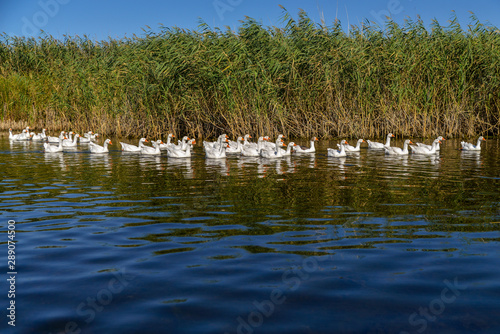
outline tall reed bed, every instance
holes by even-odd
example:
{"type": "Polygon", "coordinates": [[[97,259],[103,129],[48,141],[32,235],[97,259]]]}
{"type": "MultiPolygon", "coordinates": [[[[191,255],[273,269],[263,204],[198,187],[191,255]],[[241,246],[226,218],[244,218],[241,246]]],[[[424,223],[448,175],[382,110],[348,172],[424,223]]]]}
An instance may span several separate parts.
{"type": "Polygon", "coordinates": [[[202,22],[196,31],[161,26],[157,32],[147,31],[140,37],[94,41],[86,37],[66,37],[60,40],[46,35],[36,38],[0,37],[0,79],[1,125],[24,124],[56,130],[62,129],[87,130],[122,136],[160,135],[169,132],[208,137],[224,132],[233,135],[248,133],[274,135],[281,132],[290,137],[383,136],[389,131],[405,136],[470,136],[478,133],[498,135],[500,127],[500,33],[497,28],[484,25],[474,16],[465,30],[454,17],[446,27],[434,21],[428,29],[421,20],[407,20],[403,26],[389,20],[383,29],[368,22],[345,32],[338,21],[329,26],[313,23],[305,12],[300,11],[296,20],[284,10],[281,27],[266,27],[252,18],[246,18],[236,31],[211,28],[202,22]]]}

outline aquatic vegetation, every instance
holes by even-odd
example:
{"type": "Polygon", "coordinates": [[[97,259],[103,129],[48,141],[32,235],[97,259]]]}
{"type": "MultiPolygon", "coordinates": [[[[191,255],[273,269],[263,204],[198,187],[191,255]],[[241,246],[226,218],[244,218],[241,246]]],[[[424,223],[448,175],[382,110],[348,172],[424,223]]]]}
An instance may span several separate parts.
{"type": "Polygon", "coordinates": [[[478,134],[499,134],[500,124],[500,34],[497,28],[483,24],[473,15],[467,28],[463,29],[454,17],[446,27],[434,21],[427,30],[421,19],[406,21],[402,26],[390,20],[381,28],[368,21],[345,32],[338,21],[330,25],[316,24],[302,11],[296,20],[284,9],[281,27],[266,27],[252,18],[246,18],[236,31],[213,28],[202,22],[196,31],[161,26],[157,31],[146,30],[142,36],[95,41],[85,36],[66,37],[60,40],[44,34],[37,38],[21,38],[2,35],[0,39],[0,78],[1,128],[46,127],[50,131],[71,128],[80,132],[90,128],[107,135],[130,136],[158,136],[169,132],[208,137],[227,132],[233,138],[245,133],[274,135],[281,133],[288,137],[381,137],[392,131],[403,136],[472,136],[478,134]]]}

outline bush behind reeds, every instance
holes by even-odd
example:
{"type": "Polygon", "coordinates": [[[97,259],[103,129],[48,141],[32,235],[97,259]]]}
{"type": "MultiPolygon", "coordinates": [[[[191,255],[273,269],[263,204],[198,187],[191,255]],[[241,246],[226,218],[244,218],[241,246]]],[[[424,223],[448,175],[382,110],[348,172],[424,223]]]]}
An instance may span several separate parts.
{"type": "Polygon", "coordinates": [[[434,21],[428,29],[421,20],[407,20],[402,26],[389,19],[383,29],[369,22],[345,32],[338,21],[330,26],[314,24],[303,10],[296,20],[284,10],[282,27],[265,27],[250,17],[243,20],[237,31],[214,29],[202,22],[197,31],[160,27],[159,32],[147,31],[140,37],[94,41],[86,37],[66,37],[60,40],[44,35],[37,38],[2,37],[0,41],[0,101],[2,105],[1,126],[5,128],[16,124],[47,128],[51,130],[70,129],[80,131],[89,130],[112,135],[138,137],[148,135],[158,136],[170,132],[195,136],[212,137],[223,132],[234,136],[245,133],[274,135],[282,132],[288,137],[307,137],[314,135],[326,138],[342,136],[376,137],[391,132],[404,136],[470,136],[478,133],[498,135],[500,127],[500,34],[497,28],[483,25],[474,15],[465,31],[454,17],[446,27],[434,21]]]}

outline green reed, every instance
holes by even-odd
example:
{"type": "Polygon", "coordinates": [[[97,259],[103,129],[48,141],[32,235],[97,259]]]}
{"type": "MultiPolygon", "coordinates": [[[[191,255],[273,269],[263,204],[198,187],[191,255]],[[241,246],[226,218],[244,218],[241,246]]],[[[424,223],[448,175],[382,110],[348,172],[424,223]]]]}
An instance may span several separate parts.
{"type": "Polygon", "coordinates": [[[314,135],[322,137],[373,137],[392,132],[402,136],[471,136],[479,133],[499,135],[500,126],[500,33],[497,28],[484,25],[473,15],[465,30],[454,17],[446,27],[434,21],[428,30],[421,20],[407,20],[402,26],[389,19],[383,29],[368,21],[345,32],[338,21],[329,26],[313,23],[305,12],[300,11],[296,20],[284,9],[282,27],[266,27],[252,18],[246,18],[236,31],[211,28],[202,21],[197,31],[160,26],[157,33],[148,28],[141,37],[94,41],[85,36],[58,39],[45,35],[36,38],[19,38],[2,35],[0,39],[0,101],[2,106],[1,123],[2,128],[25,124],[50,130],[69,129],[127,136],[161,135],[170,132],[195,136],[212,137],[223,132],[234,136],[246,133],[275,135],[282,132],[288,137],[308,137],[314,135]]]}

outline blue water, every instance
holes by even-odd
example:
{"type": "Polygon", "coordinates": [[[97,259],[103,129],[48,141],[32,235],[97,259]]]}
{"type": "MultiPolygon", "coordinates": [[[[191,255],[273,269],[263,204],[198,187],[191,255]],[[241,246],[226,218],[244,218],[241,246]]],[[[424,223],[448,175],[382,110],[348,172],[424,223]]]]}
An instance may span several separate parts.
{"type": "Polygon", "coordinates": [[[16,220],[16,328],[7,324],[7,284],[0,300],[5,314],[0,324],[1,332],[26,333],[496,333],[500,332],[500,244],[500,148],[498,140],[488,141],[480,153],[463,153],[457,150],[459,141],[447,140],[439,156],[393,158],[363,149],[359,154],[340,159],[326,157],[326,147],[334,147],[336,142],[320,142],[317,154],[274,161],[234,157],[218,161],[206,160],[199,146],[190,160],[122,154],[115,145],[108,155],[93,156],[82,146],[72,153],[44,154],[39,143],[9,143],[5,135],[0,140],[0,212],[5,264],[3,277],[7,279],[7,221],[16,220]]]}

